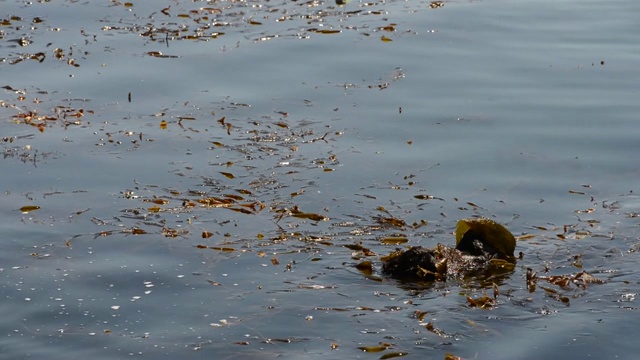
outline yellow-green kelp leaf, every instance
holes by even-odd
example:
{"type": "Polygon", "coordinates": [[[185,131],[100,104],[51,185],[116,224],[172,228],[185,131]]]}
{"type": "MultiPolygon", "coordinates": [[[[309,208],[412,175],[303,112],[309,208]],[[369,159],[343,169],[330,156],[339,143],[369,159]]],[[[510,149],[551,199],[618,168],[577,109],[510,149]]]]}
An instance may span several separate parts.
{"type": "Polygon", "coordinates": [[[400,357],[402,357],[408,355],[408,352],[390,352],[392,353],[387,353],[383,355],[378,359],[382,360],[395,358],[400,357]]]}
{"type": "Polygon", "coordinates": [[[232,173],[226,172],[219,172],[223,175],[229,179],[234,179],[235,177],[232,173]]]}
{"type": "MultiPolygon", "coordinates": [[[[361,262],[356,265],[356,269],[357,269],[366,276],[370,276],[373,274],[374,270],[373,265],[371,261],[366,260],[361,262]]],[[[362,349],[364,351],[368,351],[363,349],[362,349]]]]}
{"type": "Polygon", "coordinates": [[[329,29],[311,29],[311,31],[322,34],[336,34],[341,33],[341,30],[329,29]]]}
{"type": "Polygon", "coordinates": [[[456,231],[456,246],[459,250],[464,251],[474,246],[474,241],[480,241],[485,248],[484,251],[488,251],[495,252],[499,258],[508,259],[513,259],[516,243],[515,238],[511,232],[502,225],[490,219],[484,218],[472,219],[465,219],[458,221],[456,231]]]}
{"type": "Polygon", "coordinates": [[[383,343],[379,345],[369,346],[364,346],[358,347],[358,349],[364,352],[381,352],[386,350],[392,345],[383,343]]]}
{"type": "Polygon", "coordinates": [[[467,297],[467,301],[470,307],[475,307],[483,309],[491,309],[496,306],[495,305],[496,303],[495,299],[485,295],[481,297],[474,299],[468,296],[467,297]]]}
{"type": "Polygon", "coordinates": [[[444,360],[462,360],[462,358],[454,355],[450,353],[446,353],[445,356],[444,360]]]}
{"type": "Polygon", "coordinates": [[[386,237],[381,239],[380,242],[386,245],[397,245],[402,244],[408,242],[408,238],[400,236],[396,237],[386,237]]]}
{"type": "Polygon", "coordinates": [[[30,212],[35,211],[40,209],[40,206],[32,205],[28,205],[20,208],[20,211],[25,214],[30,212]]]}
{"type": "Polygon", "coordinates": [[[328,220],[328,218],[322,215],[314,213],[311,213],[299,212],[297,213],[293,213],[292,216],[298,218],[304,219],[308,219],[314,221],[324,221],[328,220]]]}

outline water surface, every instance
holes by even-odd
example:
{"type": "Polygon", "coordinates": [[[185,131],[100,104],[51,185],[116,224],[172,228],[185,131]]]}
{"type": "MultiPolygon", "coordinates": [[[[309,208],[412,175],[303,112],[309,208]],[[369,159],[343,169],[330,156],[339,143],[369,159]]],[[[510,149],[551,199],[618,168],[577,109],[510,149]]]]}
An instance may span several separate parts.
{"type": "Polygon", "coordinates": [[[639,5],[631,1],[520,1],[443,2],[443,6],[422,1],[352,2],[340,7],[331,2],[45,2],[2,1],[0,138],[4,156],[0,164],[2,246],[0,266],[3,321],[0,347],[5,358],[208,358],[376,358],[402,354],[406,358],[444,358],[447,353],[467,359],[636,358],[632,335],[637,328],[638,174],[637,120],[640,49],[637,43],[639,5]],[[368,277],[354,267],[366,258],[380,269],[380,257],[401,246],[452,244],[456,220],[479,215],[502,222],[520,239],[517,249],[525,255],[506,277],[423,285],[400,283],[377,272],[368,277]],[[601,284],[559,286],[542,282],[530,293],[525,278],[527,267],[542,275],[572,276],[584,270],[605,282],[601,284]],[[470,307],[467,299],[493,294],[494,283],[499,290],[496,307],[486,310],[470,307]],[[326,218],[323,222],[291,216],[296,209],[326,218]],[[381,238],[406,236],[407,244],[385,245],[381,238]],[[380,222],[380,217],[401,219],[407,224],[396,228],[380,222]],[[387,349],[373,354],[359,348],[379,345],[387,349]],[[359,243],[376,255],[347,247],[359,243]],[[24,214],[20,208],[34,205],[41,208],[24,214]]]}

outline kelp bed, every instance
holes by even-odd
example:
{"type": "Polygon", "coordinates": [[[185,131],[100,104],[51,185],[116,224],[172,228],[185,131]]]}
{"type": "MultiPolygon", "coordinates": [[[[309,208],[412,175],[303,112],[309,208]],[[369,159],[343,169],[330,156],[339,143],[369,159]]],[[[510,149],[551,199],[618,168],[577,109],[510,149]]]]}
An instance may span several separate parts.
{"type": "MultiPolygon", "coordinates": [[[[0,133],[4,167],[13,171],[0,202],[10,239],[4,242],[5,254],[3,274],[12,283],[3,288],[6,300],[38,308],[16,318],[10,328],[24,340],[6,339],[7,349],[39,352],[37,344],[117,355],[171,356],[188,348],[219,357],[352,357],[389,359],[394,357],[473,358],[478,351],[495,355],[513,354],[540,327],[564,327],[550,318],[581,314],[586,322],[576,336],[591,339],[587,327],[636,313],[635,300],[638,284],[632,265],[638,260],[636,196],[632,192],[600,199],[602,191],[584,183],[565,191],[577,205],[571,222],[530,221],[526,212],[490,195],[446,197],[427,185],[424,174],[437,169],[437,164],[417,167],[405,173],[385,168],[376,179],[357,178],[359,151],[350,145],[352,130],[341,126],[339,108],[312,111],[315,101],[304,98],[269,109],[222,97],[213,102],[185,99],[136,106],[138,93],[125,90],[118,104],[85,96],[66,98],[64,84],[47,90],[31,78],[22,83],[3,84],[0,133]],[[381,272],[383,256],[414,246],[454,246],[457,219],[487,217],[506,224],[518,241],[511,266],[451,278],[398,280],[381,272]],[[63,163],[70,176],[50,186],[48,172],[63,163]],[[486,342],[515,343],[514,348],[488,349],[486,342]]],[[[385,2],[359,3],[348,8],[317,1],[277,4],[239,1],[144,4],[111,1],[105,9],[109,14],[79,31],[81,41],[66,42],[52,34],[69,29],[42,16],[7,14],[1,19],[2,71],[20,71],[21,66],[41,66],[70,73],[99,63],[92,59],[107,38],[135,36],[144,50],[136,49],[137,54],[163,61],[180,61],[180,42],[209,43],[229,36],[243,46],[282,39],[308,40],[316,36],[340,36],[353,31],[357,38],[387,43],[415,32],[395,24],[385,2]]],[[[359,84],[333,84],[365,93],[387,90],[406,73],[393,65],[389,72],[359,84]]],[[[410,11],[440,11],[445,2],[422,2],[410,11]]],[[[25,8],[31,10],[53,5],[41,1],[25,8]]]]}

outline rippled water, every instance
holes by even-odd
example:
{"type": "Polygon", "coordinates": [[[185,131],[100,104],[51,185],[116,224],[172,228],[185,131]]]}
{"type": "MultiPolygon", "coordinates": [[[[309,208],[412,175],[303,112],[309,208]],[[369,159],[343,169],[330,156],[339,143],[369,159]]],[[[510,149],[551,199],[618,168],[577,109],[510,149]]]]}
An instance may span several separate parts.
{"type": "Polygon", "coordinates": [[[432,3],[428,1],[351,2],[343,6],[321,1],[272,3],[267,1],[33,2],[0,1],[0,87],[0,137],[4,158],[0,163],[2,248],[0,259],[3,322],[0,328],[0,352],[4,358],[228,358],[444,358],[447,353],[467,359],[612,358],[635,359],[640,278],[637,273],[639,169],[637,131],[640,47],[637,42],[639,5],[632,1],[471,1],[432,3]],[[502,277],[423,285],[400,283],[379,273],[363,274],[354,265],[369,259],[379,271],[380,257],[401,246],[452,244],[456,220],[475,216],[495,218],[520,238],[517,249],[524,254],[514,272],[502,277]],[[605,282],[601,284],[559,286],[540,280],[534,292],[526,287],[527,267],[544,276],[572,276],[584,270],[605,282]],[[467,299],[493,294],[498,289],[497,305],[487,310],[471,307],[467,299]],[[386,245],[381,239],[406,236],[407,244],[386,245]],[[407,225],[394,227],[381,218],[401,219],[407,225]],[[382,352],[361,351],[382,344],[382,352]],[[296,209],[311,216],[294,217],[296,209]]]}

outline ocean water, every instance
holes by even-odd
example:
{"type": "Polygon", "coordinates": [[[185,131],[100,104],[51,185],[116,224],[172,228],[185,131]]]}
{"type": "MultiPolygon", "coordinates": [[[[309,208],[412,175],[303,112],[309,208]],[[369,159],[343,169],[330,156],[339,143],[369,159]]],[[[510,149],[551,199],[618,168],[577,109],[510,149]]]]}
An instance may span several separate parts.
{"type": "Polygon", "coordinates": [[[54,1],[30,2],[0,1],[0,143],[4,155],[0,163],[0,268],[3,320],[0,330],[0,357],[8,359],[90,357],[100,359],[161,358],[441,358],[448,354],[466,359],[612,358],[635,359],[633,334],[638,325],[638,180],[639,171],[637,132],[640,48],[637,42],[639,5],[631,1],[442,1],[321,2],[222,1],[98,2],[54,1]],[[401,283],[380,273],[381,257],[399,247],[452,244],[457,219],[486,216],[506,225],[519,239],[516,252],[524,253],[513,272],[501,277],[425,285],[401,283]],[[540,279],[534,292],[526,286],[527,267],[544,276],[571,279],[567,287],[540,279]],[[467,300],[493,294],[498,289],[495,306],[488,309],[473,308],[467,300]],[[367,259],[374,264],[374,274],[364,274],[354,266],[367,259]],[[584,285],[578,275],[584,271],[603,281],[584,285]],[[407,243],[387,244],[383,239],[405,237],[407,243]],[[403,220],[403,226],[388,225],[384,219],[403,220]]]}

